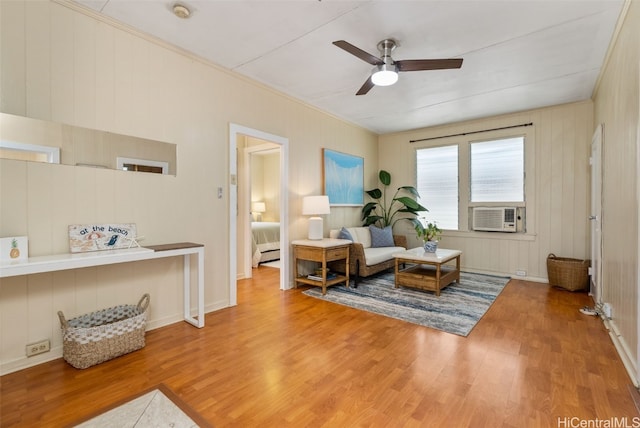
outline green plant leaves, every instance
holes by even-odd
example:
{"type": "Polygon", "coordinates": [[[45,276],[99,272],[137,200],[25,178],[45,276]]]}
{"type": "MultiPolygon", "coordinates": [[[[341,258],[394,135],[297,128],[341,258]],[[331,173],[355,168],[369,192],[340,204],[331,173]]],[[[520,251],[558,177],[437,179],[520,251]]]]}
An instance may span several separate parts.
{"type": "Polygon", "coordinates": [[[429,222],[425,227],[420,220],[415,218],[413,219],[409,219],[412,223],[416,232],[417,236],[424,241],[429,241],[433,240],[437,241],[441,238],[442,231],[435,222],[429,222]]]}
{"type": "Polygon", "coordinates": [[[398,189],[398,190],[402,189],[412,194],[413,196],[418,197],[419,197],[419,194],[416,188],[412,186],[403,186],[398,189]]]}
{"type": "MultiPolygon", "coordinates": [[[[378,204],[374,202],[368,202],[362,209],[362,220],[364,220],[368,217],[369,217],[372,212],[373,211],[374,211],[378,204]]],[[[375,216],[378,217],[379,219],[379,216],[375,216]]]]}
{"type": "Polygon", "coordinates": [[[391,177],[390,173],[384,170],[380,170],[379,174],[379,178],[380,182],[386,186],[389,186],[391,182],[391,177]]]}
{"type": "Polygon", "coordinates": [[[406,211],[411,212],[416,212],[427,211],[429,210],[418,203],[418,202],[413,199],[409,197],[404,196],[402,197],[396,198],[395,200],[401,203],[406,207],[406,211]]]}
{"type": "Polygon", "coordinates": [[[383,220],[383,217],[377,216],[368,216],[365,221],[364,226],[368,226],[374,224],[379,220],[383,220]]]}
{"type": "Polygon", "coordinates": [[[382,192],[381,190],[376,188],[377,189],[374,189],[366,191],[366,192],[371,198],[376,199],[380,199],[382,196],[382,192]]]}
{"type": "Polygon", "coordinates": [[[409,220],[413,222],[415,216],[419,213],[428,211],[428,209],[418,203],[416,199],[420,197],[416,188],[412,186],[404,186],[398,187],[395,193],[387,206],[386,190],[391,183],[391,174],[384,170],[379,170],[379,180],[384,186],[383,190],[377,188],[364,192],[376,202],[368,202],[362,209],[362,218],[365,227],[376,223],[379,227],[393,226],[397,221],[404,220],[409,220]],[[405,217],[395,218],[398,213],[409,215],[409,217],[405,217]],[[399,194],[405,194],[400,197],[399,194]]]}

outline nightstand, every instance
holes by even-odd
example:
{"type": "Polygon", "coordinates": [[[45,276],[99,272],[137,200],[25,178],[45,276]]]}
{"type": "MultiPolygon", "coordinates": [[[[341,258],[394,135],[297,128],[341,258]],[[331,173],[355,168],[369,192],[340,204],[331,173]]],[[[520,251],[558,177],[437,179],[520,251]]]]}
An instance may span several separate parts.
{"type": "Polygon", "coordinates": [[[297,287],[298,283],[322,287],[322,295],[326,294],[326,287],[344,282],[346,286],[349,286],[349,248],[352,242],[350,240],[326,238],[320,240],[296,240],[292,241],[294,264],[294,286],[297,287]],[[299,276],[298,271],[298,263],[301,259],[320,263],[322,274],[315,278],[307,276],[299,276]],[[344,275],[337,275],[334,277],[327,278],[327,261],[345,260],[346,271],[344,275]]]}

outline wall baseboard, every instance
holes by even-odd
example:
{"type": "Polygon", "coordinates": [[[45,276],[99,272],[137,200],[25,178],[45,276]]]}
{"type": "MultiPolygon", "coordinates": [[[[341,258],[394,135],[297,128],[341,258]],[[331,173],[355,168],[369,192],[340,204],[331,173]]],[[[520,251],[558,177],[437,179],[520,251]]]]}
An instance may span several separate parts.
{"type": "MultiPolygon", "coordinates": [[[[31,357],[21,357],[8,361],[2,361],[0,364],[0,376],[1,376],[49,362],[63,357],[63,346],[57,346],[52,348],[49,352],[31,357]]],[[[176,314],[147,322],[146,331],[154,330],[166,326],[185,320],[180,312],[176,314]]],[[[205,306],[205,313],[213,312],[230,306],[227,301],[218,301],[205,306]]]]}
{"type": "Polygon", "coordinates": [[[634,386],[634,387],[638,388],[640,384],[638,378],[638,369],[632,353],[630,351],[624,339],[618,330],[613,320],[603,318],[603,322],[609,333],[611,339],[634,386]]]}

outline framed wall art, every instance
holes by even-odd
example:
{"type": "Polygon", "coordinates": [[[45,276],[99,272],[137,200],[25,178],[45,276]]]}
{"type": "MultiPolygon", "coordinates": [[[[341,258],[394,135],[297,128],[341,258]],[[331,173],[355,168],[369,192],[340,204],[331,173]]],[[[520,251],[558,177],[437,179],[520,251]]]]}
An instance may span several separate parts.
{"type": "Polygon", "coordinates": [[[330,206],[364,206],[364,158],[327,149],[323,149],[323,170],[324,194],[329,197],[330,206]]]}

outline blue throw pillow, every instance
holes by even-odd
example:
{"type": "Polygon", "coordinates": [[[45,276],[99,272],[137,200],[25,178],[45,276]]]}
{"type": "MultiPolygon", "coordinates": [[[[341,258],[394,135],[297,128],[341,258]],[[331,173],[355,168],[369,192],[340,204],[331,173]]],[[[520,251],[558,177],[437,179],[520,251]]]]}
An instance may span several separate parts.
{"type": "Polygon", "coordinates": [[[350,232],[344,227],[342,227],[339,232],[338,236],[336,237],[339,239],[344,239],[354,241],[354,240],[350,232]]]}
{"type": "Polygon", "coordinates": [[[378,247],[393,247],[395,246],[393,238],[391,226],[388,226],[383,229],[370,225],[369,228],[371,236],[371,247],[377,248],[378,247]]]}

